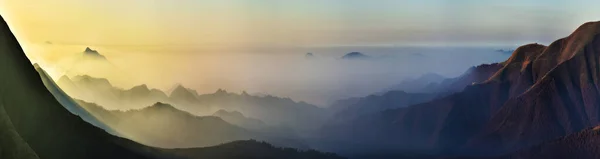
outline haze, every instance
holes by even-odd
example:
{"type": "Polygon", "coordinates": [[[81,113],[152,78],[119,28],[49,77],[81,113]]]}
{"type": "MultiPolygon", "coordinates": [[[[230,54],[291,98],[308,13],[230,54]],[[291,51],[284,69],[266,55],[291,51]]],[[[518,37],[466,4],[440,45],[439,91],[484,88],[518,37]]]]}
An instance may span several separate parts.
{"type": "Polygon", "coordinates": [[[39,0],[2,0],[0,4],[2,12],[32,61],[39,63],[56,79],[65,74],[79,74],[83,72],[68,72],[73,69],[71,63],[87,46],[97,50],[108,59],[116,68],[106,69],[91,66],[77,69],[86,70],[85,74],[106,78],[119,87],[128,88],[145,83],[151,87],[167,90],[177,83],[196,89],[201,93],[209,93],[221,88],[236,92],[246,91],[256,94],[271,94],[322,105],[341,98],[366,95],[380,91],[406,78],[432,72],[449,77],[457,76],[472,66],[482,63],[499,62],[509,56],[494,51],[498,49],[512,49],[518,45],[537,42],[546,44],[567,34],[583,22],[593,20],[600,15],[600,11],[590,8],[600,3],[593,1],[504,1],[500,2],[463,0],[453,1],[428,0],[424,1],[381,1],[337,0],[325,1],[313,0],[284,2],[275,0],[249,1],[201,1],[183,0],[173,4],[166,1],[139,1],[63,0],[59,1],[39,0]],[[339,60],[344,53],[358,51],[375,58],[367,60],[339,60]],[[315,59],[307,59],[303,56],[308,52],[315,53],[315,59]]]}

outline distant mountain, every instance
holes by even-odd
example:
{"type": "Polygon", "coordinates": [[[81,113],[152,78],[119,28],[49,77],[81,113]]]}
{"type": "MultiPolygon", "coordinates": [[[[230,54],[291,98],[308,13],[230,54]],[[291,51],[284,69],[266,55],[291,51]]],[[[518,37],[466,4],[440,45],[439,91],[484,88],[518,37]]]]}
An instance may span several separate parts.
{"type": "Polygon", "coordinates": [[[513,49],[506,49],[508,50],[503,49],[499,49],[495,51],[497,52],[505,54],[509,54],[509,55],[513,53],[515,50],[513,49]]]}
{"type": "Polygon", "coordinates": [[[101,60],[107,60],[105,56],[100,54],[98,51],[90,49],[91,48],[87,47],[86,48],[83,53],[84,57],[92,59],[101,60]]]}
{"type": "Polygon", "coordinates": [[[310,53],[306,53],[305,56],[306,59],[311,59],[315,58],[315,55],[314,54],[309,52],[310,53]]]}
{"type": "Polygon", "coordinates": [[[392,90],[400,90],[412,93],[437,93],[442,96],[453,93],[462,91],[465,87],[479,83],[485,82],[490,77],[503,67],[503,65],[498,63],[494,63],[492,64],[484,64],[477,66],[472,67],[458,77],[450,78],[446,78],[440,75],[432,73],[428,73],[423,75],[416,79],[410,80],[412,79],[405,80],[400,83],[385,90],[382,92],[386,92],[392,90]]]}
{"type": "Polygon", "coordinates": [[[64,70],[65,74],[71,77],[84,74],[95,76],[103,76],[120,72],[121,70],[115,65],[105,56],[98,51],[90,48],[91,47],[86,47],[83,51],[77,54],[70,56],[64,57],[57,61],[55,65],[60,68],[64,70]]]}
{"type": "Polygon", "coordinates": [[[331,106],[329,108],[336,112],[334,116],[335,120],[348,120],[364,115],[380,112],[385,110],[392,109],[401,108],[429,101],[435,99],[439,95],[434,93],[409,93],[402,91],[390,91],[380,95],[371,95],[366,97],[358,98],[354,98],[343,100],[337,101],[331,106]]]}
{"type": "MultiPolygon", "coordinates": [[[[169,98],[170,100],[175,102],[179,104],[190,104],[198,102],[197,95],[198,97],[198,93],[194,90],[187,88],[180,84],[178,84],[173,88],[172,88],[169,98]],[[178,103],[180,102],[185,102],[183,103],[178,103]]],[[[223,90],[219,90],[217,92],[221,91],[223,90]]]]}
{"type": "Polygon", "coordinates": [[[131,139],[145,144],[162,147],[203,147],[216,145],[237,140],[258,139],[258,134],[230,124],[217,117],[199,117],[177,109],[170,105],[163,103],[157,103],[151,106],[140,109],[124,111],[115,110],[111,111],[106,110],[100,106],[82,101],[78,101],[79,104],[102,121],[122,134],[131,139]]]}
{"type": "Polygon", "coordinates": [[[307,131],[319,127],[319,124],[329,116],[329,114],[325,109],[303,102],[297,102],[287,98],[282,98],[269,95],[263,96],[253,96],[246,93],[239,94],[235,93],[231,93],[221,89],[211,94],[203,94],[198,96],[198,105],[194,106],[188,106],[191,112],[199,106],[207,106],[220,109],[239,111],[247,117],[261,120],[268,125],[275,126],[291,127],[299,131],[307,131]]]}
{"type": "Polygon", "coordinates": [[[257,130],[266,128],[267,126],[263,121],[256,119],[246,117],[241,113],[237,111],[218,110],[211,116],[215,116],[220,118],[228,122],[229,123],[242,127],[252,130],[257,130]]]}
{"type": "Polygon", "coordinates": [[[93,77],[86,75],[79,75],[72,78],[63,75],[56,83],[68,94],[74,98],[81,99],[102,105],[112,109],[138,109],[152,104],[158,102],[165,102],[169,101],[169,97],[162,91],[157,89],[151,89],[146,85],[141,85],[135,86],[129,89],[122,89],[114,87],[107,79],[93,77]]]}
{"type": "Polygon", "coordinates": [[[371,57],[369,56],[368,56],[362,53],[358,52],[352,52],[348,53],[341,57],[341,59],[365,59],[371,57]]]}
{"type": "Polygon", "coordinates": [[[446,79],[444,76],[438,74],[432,73],[426,73],[415,79],[409,79],[405,80],[398,84],[386,90],[385,91],[385,92],[395,90],[399,91],[403,91],[413,93],[433,93],[439,91],[438,88],[441,82],[446,79]]]}
{"type": "Polygon", "coordinates": [[[115,109],[139,109],[157,102],[163,102],[172,104],[179,109],[198,115],[210,115],[216,111],[223,109],[240,112],[249,118],[257,119],[262,121],[269,126],[283,127],[287,127],[304,130],[319,127],[314,123],[323,123],[318,121],[323,121],[329,114],[324,109],[302,102],[296,102],[288,98],[282,98],[269,95],[261,96],[253,96],[246,93],[237,94],[228,92],[222,89],[218,89],[215,93],[198,95],[196,91],[178,84],[172,88],[168,97],[162,91],[148,88],[144,85],[137,86],[127,90],[120,89],[112,86],[108,80],[100,78],[96,78],[88,76],[76,76],[71,80],[66,77],[60,79],[58,83],[68,94],[75,98],[90,102],[96,103],[104,107],[115,109]]]}

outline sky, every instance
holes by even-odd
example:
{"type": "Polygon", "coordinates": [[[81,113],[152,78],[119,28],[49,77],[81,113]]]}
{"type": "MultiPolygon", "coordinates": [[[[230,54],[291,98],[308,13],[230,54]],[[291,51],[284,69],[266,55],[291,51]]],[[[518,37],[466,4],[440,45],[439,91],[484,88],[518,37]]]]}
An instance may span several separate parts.
{"type": "Polygon", "coordinates": [[[31,43],[42,43],[48,41],[58,44],[72,44],[140,47],[173,46],[194,46],[200,49],[207,49],[239,47],[288,47],[311,46],[354,45],[454,44],[511,44],[535,41],[547,42],[563,36],[584,22],[594,20],[600,17],[600,11],[591,7],[600,5],[600,1],[588,0],[505,0],[501,1],[475,0],[381,0],[375,1],[353,0],[306,0],[298,1],[262,0],[180,0],[176,1],[150,0],[130,0],[126,1],[108,0],[1,0],[1,12],[15,28],[21,39],[31,43]]]}
{"type": "Polygon", "coordinates": [[[343,97],[367,95],[397,84],[403,79],[433,72],[449,77],[458,76],[470,67],[483,63],[501,62],[511,54],[497,54],[496,49],[511,49],[524,44],[535,42],[545,44],[566,36],[584,22],[600,19],[599,0],[371,0],[179,0],[175,1],[157,0],[0,0],[0,13],[8,23],[28,56],[33,63],[38,63],[55,79],[73,70],[73,63],[86,47],[95,49],[108,58],[117,70],[105,69],[93,66],[78,66],[85,74],[108,79],[118,87],[129,88],[144,83],[153,88],[167,90],[177,82],[203,93],[210,93],[220,88],[239,92],[243,91],[284,96],[313,103],[325,104],[332,99],[312,99],[316,97],[329,97],[338,99],[343,97]],[[359,51],[382,60],[362,62],[351,62],[338,60],[342,55],[354,51],[359,51]],[[303,57],[306,52],[313,52],[320,60],[308,61],[303,57]],[[426,49],[413,47],[431,47],[426,49]]]}

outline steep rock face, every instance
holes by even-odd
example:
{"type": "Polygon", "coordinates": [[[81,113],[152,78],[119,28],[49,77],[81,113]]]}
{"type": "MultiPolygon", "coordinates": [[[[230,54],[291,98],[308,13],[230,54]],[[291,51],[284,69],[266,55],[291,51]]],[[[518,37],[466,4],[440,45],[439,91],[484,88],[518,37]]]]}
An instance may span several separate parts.
{"type": "Polygon", "coordinates": [[[598,35],[600,23],[585,23],[569,37],[556,41],[545,50],[533,63],[533,79],[538,79],[528,91],[519,96],[508,101],[502,108],[490,121],[479,135],[470,141],[469,148],[488,154],[498,154],[510,152],[561,136],[567,135],[598,124],[600,109],[600,95],[598,91],[599,78],[598,74],[600,66],[597,61],[600,60],[600,35],[598,35]],[[548,72],[540,77],[544,71],[548,72]],[[552,63],[557,65],[552,67],[552,63]]]}

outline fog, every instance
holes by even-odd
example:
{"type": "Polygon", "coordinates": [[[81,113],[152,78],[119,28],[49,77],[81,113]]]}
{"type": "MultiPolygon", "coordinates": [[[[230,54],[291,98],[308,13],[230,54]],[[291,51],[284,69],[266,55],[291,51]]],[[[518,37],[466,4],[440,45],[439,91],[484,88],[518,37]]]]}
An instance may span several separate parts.
{"type": "Polygon", "coordinates": [[[485,63],[501,62],[508,58],[510,54],[495,51],[499,49],[512,49],[516,47],[460,47],[456,46],[442,47],[391,47],[377,46],[280,48],[251,49],[205,50],[196,52],[192,49],[169,50],[127,49],[108,47],[92,47],[108,59],[111,66],[91,64],[97,62],[80,62],[78,58],[86,46],[59,46],[46,44],[26,51],[32,60],[40,63],[55,80],[65,74],[72,76],[84,74],[109,79],[113,85],[123,88],[130,88],[136,85],[145,84],[152,88],[157,88],[166,92],[177,83],[196,90],[201,94],[212,93],[221,88],[231,92],[240,92],[245,91],[250,94],[261,95],[268,94],[283,97],[289,97],[296,101],[303,101],[320,106],[326,106],[332,102],[343,98],[364,96],[384,90],[408,78],[414,78],[426,73],[435,73],[448,77],[454,77],[460,75],[470,67],[485,63]],[[341,59],[348,52],[360,52],[370,57],[362,59],[341,59]],[[314,57],[304,57],[307,52],[313,53],[314,57]]]}

